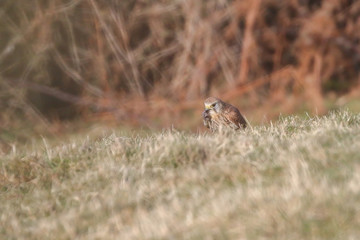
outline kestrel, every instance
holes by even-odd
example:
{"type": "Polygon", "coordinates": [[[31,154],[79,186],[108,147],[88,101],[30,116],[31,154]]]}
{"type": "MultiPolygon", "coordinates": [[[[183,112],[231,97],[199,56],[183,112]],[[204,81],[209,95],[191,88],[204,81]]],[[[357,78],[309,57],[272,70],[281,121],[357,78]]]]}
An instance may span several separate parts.
{"type": "Polygon", "coordinates": [[[247,127],[247,123],[246,121],[237,108],[227,103],[226,103],[219,99],[214,97],[209,97],[204,101],[205,109],[202,115],[204,124],[206,127],[213,131],[215,131],[222,127],[228,127],[235,130],[247,127]]]}

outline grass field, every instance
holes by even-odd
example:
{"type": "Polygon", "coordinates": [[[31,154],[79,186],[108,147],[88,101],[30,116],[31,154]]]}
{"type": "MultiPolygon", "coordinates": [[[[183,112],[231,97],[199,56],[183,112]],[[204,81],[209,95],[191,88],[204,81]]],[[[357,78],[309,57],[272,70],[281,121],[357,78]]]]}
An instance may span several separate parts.
{"type": "Polygon", "coordinates": [[[174,130],[134,137],[114,131],[97,137],[82,135],[60,140],[41,139],[25,146],[14,146],[10,152],[1,154],[0,169],[0,239],[360,239],[360,116],[344,111],[317,118],[286,117],[268,126],[257,126],[238,133],[224,132],[213,134],[201,134],[178,132],[174,130]]]}

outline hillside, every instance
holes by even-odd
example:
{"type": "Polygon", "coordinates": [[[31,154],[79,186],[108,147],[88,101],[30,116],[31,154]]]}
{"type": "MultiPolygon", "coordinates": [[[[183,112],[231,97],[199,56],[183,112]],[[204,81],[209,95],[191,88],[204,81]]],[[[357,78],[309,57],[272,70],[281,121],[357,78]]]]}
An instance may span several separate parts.
{"type": "Polygon", "coordinates": [[[125,136],[120,132],[104,133],[100,138],[89,135],[74,136],[67,140],[57,140],[41,139],[25,146],[13,146],[12,152],[0,154],[0,199],[1,239],[109,239],[179,239],[356,239],[360,234],[360,116],[345,112],[337,112],[318,118],[285,117],[268,126],[257,126],[239,133],[197,134],[172,130],[141,136],[125,136]]]}

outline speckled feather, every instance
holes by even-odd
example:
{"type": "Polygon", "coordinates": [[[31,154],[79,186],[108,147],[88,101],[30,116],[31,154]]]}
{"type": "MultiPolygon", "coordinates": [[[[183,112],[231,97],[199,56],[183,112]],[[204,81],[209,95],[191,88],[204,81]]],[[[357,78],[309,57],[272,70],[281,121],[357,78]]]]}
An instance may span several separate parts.
{"type": "Polygon", "coordinates": [[[247,124],[246,120],[245,120],[238,109],[230,104],[226,103],[219,99],[214,97],[209,97],[204,102],[205,105],[220,104],[218,112],[214,109],[206,109],[203,113],[202,118],[203,116],[203,121],[205,126],[215,132],[221,126],[226,126],[231,128],[235,130],[239,129],[246,128],[247,124]]]}

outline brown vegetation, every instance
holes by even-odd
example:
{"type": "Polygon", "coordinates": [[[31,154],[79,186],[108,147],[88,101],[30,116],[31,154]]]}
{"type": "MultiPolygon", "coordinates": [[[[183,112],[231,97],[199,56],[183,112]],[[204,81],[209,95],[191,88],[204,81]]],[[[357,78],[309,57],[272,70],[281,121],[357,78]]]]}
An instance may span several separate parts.
{"type": "Polygon", "coordinates": [[[147,119],[162,114],[163,119],[173,119],[180,111],[201,106],[201,101],[205,96],[216,95],[228,100],[246,99],[245,108],[257,106],[284,106],[284,112],[295,108],[298,104],[307,103],[309,108],[320,113],[325,112],[324,95],[330,92],[337,94],[347,93],[359,83],[360,50],[358,44],[360,40],[360,2],[348,0],[302,0],[280,1],[275,0],[231,1],[222,0],[190,1],[147,1],[125,0],[118,1],[72,0],[38,0],[32,1],[7,0],[1,1],[0,82],[0,107],[4,110],[0,120],[4,124],[13,122],[14,118],[25,115],[28,120],[47,121],[42,115],[60,119],[79,115],[108,114],[121,120],[130,119],[147,119]]]}

